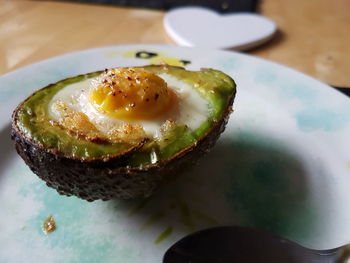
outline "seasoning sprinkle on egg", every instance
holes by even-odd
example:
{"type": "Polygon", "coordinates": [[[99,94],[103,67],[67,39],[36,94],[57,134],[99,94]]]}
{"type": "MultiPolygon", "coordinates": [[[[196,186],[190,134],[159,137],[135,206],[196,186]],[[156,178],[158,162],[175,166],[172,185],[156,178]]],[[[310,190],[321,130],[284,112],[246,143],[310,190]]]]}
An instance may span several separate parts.
{"type": "Polygon", "coordinates": [[[89,95],[89,100],[96,110],[100,111],[113,118],[117,118],[123,120],[138,120],[151,119],[160,115],[171,109],[176,101],[176,94],[169,89],[166,82],[160,77],[141,68],[123,68],[119,69],[111,69],[107,71],[93,81],[93,87],[89,95]],[[149,98],[154,98],[151,102],[149,98]]]}

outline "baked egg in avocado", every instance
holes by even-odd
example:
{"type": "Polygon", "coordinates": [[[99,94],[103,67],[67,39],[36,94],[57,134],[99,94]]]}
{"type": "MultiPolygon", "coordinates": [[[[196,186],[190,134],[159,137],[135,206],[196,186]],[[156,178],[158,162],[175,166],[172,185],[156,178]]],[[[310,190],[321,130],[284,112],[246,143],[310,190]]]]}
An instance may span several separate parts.
{"type": "Polygon", "coordinates": [[[220,71],[212,69],[203,69],[199,71],[188,71],[183,68],[165,65],[140,67],[114,68],[69,78],[43,88],[30,96],[15,109],[12,120],[12,137],[15,141],[17,151],[31,169],[51,187],[55,188],[60,194],[77,196],[90,201],[99,199],[106,200],[117,198],[127,199],[149,196],[166,177],[175,175],[193,163],[213,146],[219,135],[223,131],[231,111],[236,89],[234,81],[227,75],[220,71]]]}

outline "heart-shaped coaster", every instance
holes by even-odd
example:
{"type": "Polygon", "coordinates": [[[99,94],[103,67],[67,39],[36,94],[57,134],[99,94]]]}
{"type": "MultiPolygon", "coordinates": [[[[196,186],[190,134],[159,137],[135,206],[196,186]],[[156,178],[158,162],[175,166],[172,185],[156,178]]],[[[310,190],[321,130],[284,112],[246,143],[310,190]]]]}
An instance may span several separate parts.
{"type": "Polygon", "coordinates": [[[216,48],[232,48],[238,50],[248,49],[264,43],[272,37],[276,30],[276,26],[274,22],[262,16],[249,13],[238,13],[221,15],[209,9],[198,7],[184,7],[174,9],[168,12],[164,18],[164,25],[168,34],[180,45],[189,46],[198,46],[216,48]]]}

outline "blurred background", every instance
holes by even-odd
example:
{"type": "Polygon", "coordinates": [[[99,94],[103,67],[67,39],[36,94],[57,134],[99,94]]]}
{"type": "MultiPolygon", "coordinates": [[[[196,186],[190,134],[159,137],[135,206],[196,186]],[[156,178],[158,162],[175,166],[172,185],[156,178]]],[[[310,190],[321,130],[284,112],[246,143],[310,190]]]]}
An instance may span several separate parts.
{"type": "Polygon", "coordinates": [[[350,18],[349,14],[350,6],[350,0],[301,0],[287,1],[265,0],[224,0],[220,1],[210,0],[206,1],[164,0],[160,1],[122,0],[96,0],[62,1],[0,0],[0,75],[34,62],[65,53],[84,49],[102,46],[135,43],[149,43],[176,44],[167,34],[163,25],[163,18],[167,11],[173,7],[187,5],[199,5],[209,7],[223,13],[229,13],[243,11],[256,12],[271,19],[277,24],[278,30],[273,39],[263,45],[244,52],[287,65],[317,78],[329,84],[339,86],[350,86],[350,36],[349,32],[350,18]]]}

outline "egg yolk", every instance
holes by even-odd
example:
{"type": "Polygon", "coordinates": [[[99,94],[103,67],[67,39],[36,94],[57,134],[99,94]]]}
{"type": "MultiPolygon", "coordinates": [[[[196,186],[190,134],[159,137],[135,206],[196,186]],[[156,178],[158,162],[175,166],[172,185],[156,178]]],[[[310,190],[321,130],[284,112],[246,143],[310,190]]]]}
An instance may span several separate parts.
{"type": "Polygon", "coordinates": [[[170,109],[174,101],[175,94],[167,87],[167,83],[161,78],[155,74],[148,72],[142,68],[120,68],[107,70],[98,77],[94,82],[94,88],[90,91],[89,98],[90,103],[100,112],[110,117],[126,120],[134,120],[151,119],[159,116],[170,109]]]}

